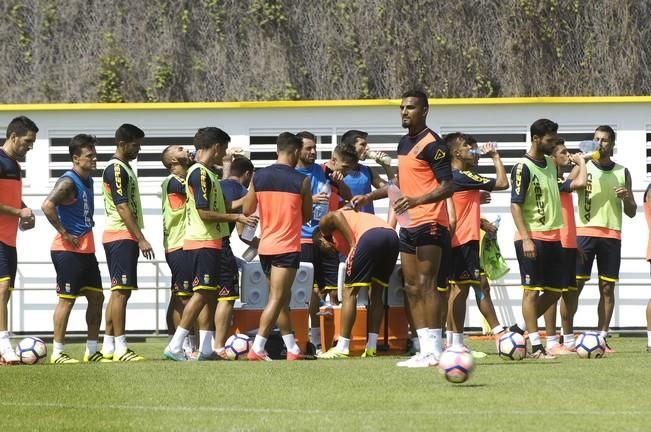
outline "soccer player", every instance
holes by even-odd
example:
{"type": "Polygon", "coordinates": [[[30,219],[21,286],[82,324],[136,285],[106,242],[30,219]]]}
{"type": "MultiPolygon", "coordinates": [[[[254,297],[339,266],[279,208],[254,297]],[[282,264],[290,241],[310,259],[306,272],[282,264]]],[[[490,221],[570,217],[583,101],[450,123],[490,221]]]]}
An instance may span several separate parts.
{"type": "Polygon", "coordinates": [[[186,206],[187,199],[185,181],[188,169],[191,163],[191,158],[188,150],[179,145],[170,145],[163,150],[161,157],[163,164],[170,174],[161,184],[161,188],[163,223],[163,243],[165,250],[165,258],[171,271],[171,295],[166,316],[168,328],[168,338],[171,339],[180,321],[184,308],[192,294],[188,272],[188,265],[183,248],[183,244],[185,232],[186,206]]]}
{"type": "MultiPolygon", "coordinates": [[[[321,296],[330,293],[332,300],[336,300],[339,260],[338,256],[320,255],[318,249],[313,246],[312,234],[318,225],[319,220],[311,217],[303,226],[301,230],[301,262],[307,262],[312,264],[314,268],[314,279],[313,288],[308,307],[311,325],[310,334],[312,342],[316,351],[320,350],[321,333],[318,313],[321,296]]],[[[311,187],[312,200],[314,205],[327,203],[329,210],[337,210],[340,205],[340,196],[347,201],[352,197],[348,186],[342,181],[345,174],[331,164],[316,164],[316,136],[308,131],[303,131],[296,134],[302,140],[302,146],[296,168],[298,172],[308,177],[311,187]],[[322,186],[329,183],[331,190],[330,196],[321,191],[322,186]]],[[[337,153],[333,152],[333,157],[337,153]]]]}
{"type": "MultiPolygon", "coordinates": [[[[427,367],[436,365],[443,347],[442,330],[442,306],[447,288],[447,270],[447,262],[450,258],[450,234],[448,228],[448,218],[445,200],[453,194],[453,186],[449,150],[441,138],[426,125],[428,110],[427,96],[418,90],[404,93],[400,107],[403,128],[408,129],[408,134],[402,137],[398,146],[398,180],[403,196],[395,202],[393,208],[396,214],[408,213],[411,223],[400,228],[400,243],[401,263],[408,303],[422,351],[406,361],[397,364],[401,367],[427,367]]],[[[388,188],[382,188],[353,198],[351,202],[357,208],[363,207],[370,201],[386,197],[388,188]]]]}
{"type": "MultiPolygon", "coordinates": [[[[473,152],[478,150],[477,142],[473,137],[460,133],[451,133],[444,138],[452,156],[452,170],[455,192],[452,198],[457,220],[455,229],[451,239],[452,251],[452,273],[450,279],[452,288],[450,295],[452,334],[451,347],[458,348],[464,345],[463,334],[469,286],[475,290],[478,305],[481,300],[481,284],[480,277],[483,272],[479,262],[479,247],[481,220],[480,209],[480,190],[490,191],[507,189],[509,184],[505,169],[500,157],[493,145],[489,143],[482,146],[482,153],[491,158],[496,169],[496,179],[489,179],[472,171],[478,165],[479,155],[473,152]]],[[[492,329],[494,333],[502,331],[501,325],[492,329]]]]}
{"type": "MultiPolygon", "coordinates": [[[[631,176],[627,168],[611,160],[615,144],[616,134],[610,126],[603,125],[596,128],[593,139],[599,144],[599,160],[587,163],[587,180],[586,187],[578,191],[577,247],[583,252],[577,260],[576,270],[578,295],[581,293],[586,281],[590,279],[593,261],[596,255],[599,279],[598,329],[602,337],[607,338],[608,330],[614,309],[615,297],[614,298],[615,283],[618,281],[621,257],[621,244],[622,210],[630,219],[635,216],[637,207],[632,190],[631,176]]],[[[574,316],[579,298],[572,307],[574,316]]],[[[614,352],[607,343],[605,352],[614,352]]]]}
{"type": "Polygon", "coordinates": [[[550,155],[558,171],[558,182],[564,225],[560,231],[563,257],[561,257],[560,264],[563,268],[562,273],[565,278],[564,283],[567,289],[562,293],[561,304],[561,314],[563,338],[564,343],[559,345],[556,333],[556,304],[552,305],[544,314],[546,330],[546,350],[553,355],[565,355],[575,353],[575,346],[571,315],[567,305],[567,299],[571,297],[570,304],[576,301],[577,294],[576,279],[576,261],[577,257],[576,226],[574,215],[574,206],[571,192],[584,188],[586,184],[586,164],[582,154],[571,155],[564,144],[564,140],[559,138],[550,155]],[[575,166],[567,179],[563,178],[562,169],[569,167],[573,162],[575,166]]]}
{"type": "MultiPolygon", "coordinates": [[[[647,261],[651,263],[651,198],[650,194],[651,188],[651,183],[647,188],[644,194],[644,212],[649,234],[648,235],[647,250],[646,257],[647,261]]],[[[647,325],[647,353],[651,353],[651,298],[647,305],[646,313],[647,325]]]]}
{"type": "Polygon", "coordinates": [[[11,346],[8,329],[8,312],[7,307],[11,292],[14,287],[17,265],[16,241],[18,228],[25,230],[33,228],[35,220],[32,210],[26,206],[22,199],[22,184],[21,167],[17,160],[24,157],[33,147],[39,129],[33,121],[23,115],[13,119],[6,128],[6,139],[0,151],[0,363],[16,364],[20,361],[11,346]]]}
{"type": "Polygon", "coordinates": [[[115,133],[116,152],[106,166],[103,173],[103,193],[106,221],[102,242],[105,250],[111,283],[111,293],[106,310],[106,325],[102,351],[105,358],[115,361],[140,361],[145,359],[127,347],[125,328],[127,303],[133,291],[138,289],[137,278],[137,265],[140,252],[147,259],[154,259],[152,247],[143,234],[144,223],[137,177],[128,162],[136,159],[144,140],[144,132],[136,126],[129,124],[122,124],[115,133]]]}
{"type": "Polygon", "coordinates": [[[187,360],[182,348],[183,341],[188,336],[190,328],[196,319],[199,327],[200,349],[198,360],[216,360],[220,358],[213,350],[215,308],[221,287],[228,287],[231,281],[225,281],[222,269],[222,239],[229,236],[228,222],[238,222],[249,225],[255,225],[257,220],[255,216],[246,217],[241,214],[227,213],[224,199],[218,179],[212,168],[217,162],[222,160],[230,141],[230,135],[215,126],[198,129],[193,142],[197,152],[195,158],[196,163],[189,168],[186,179],[187,208],[186,213],[186,227],[183,248],[186,252],[186,259],[191,270],[190,277],[192,289],[194,293],[184,309],[181,321],[164,352],[164,357],[176,361],[187,360]]]}
{"type": "Polygon", "coordinates": [[[345,208],[328,214],[322,218],[319,224],[319,230],[314,230],[314,243],[326,254],[334,254],[338,252],[346,257],[346,278],[343,292],[340,330],[337,345],[317,357],[325,359],[347,358],[349,354],[350,338],[356,316],[357,304],[357,296],[360,288],[365,287],[369,290],[369,308],[367,344],[362,357],[376,357],[377,341],[384,312],[383,303],[383,290],[387,286],[399,253],[399,240],[395,230],[381,219],[371,214],[356,211],[350,208],[345,208]]]}
{"type": "Polygon", "coordinates": [[[287,349],[287,361],[306,359],[297,344],[292,330],[289,312],[289,304],[291,296],[291,287],[300,264],[301,248],[301,226],[312,218],[312,192],[309,178],[295,170],[303,144],[301,138],[289,132],[283,132],[277,137],[277,160],[275,164],[257,171],[244,201],[243,211],[245,215],[251,215],[257,210],[260,216],[260,242],[259,246],[260,262],[268,281],[269,289],[269,298],[260,319],[260,324],[251,349],[248,354],[248,359],[255,361],[271,361],[265,350],[266,341],[274,325],[278,327],[287,349]]]}
{"type": "MultiPolygon", "coordinates": [[[[369,167],[358,162],[351,166],[343,180],[350,189],[353,195],[362,195],[371,192],[372,188],[382,188],[388,184],[380,176],[369,167]]],[[[367,160],[369,151],[367,138],[369,133],[357,130],[349,130],[343,134],[341,141],[341,145],[356,152],[359,161],[367,160]]],[[[377,163],[381,165],[385,172],[389,181],[393,179],[394,175],[390,164],[385,163],[386,154],[382,152],[375,152],[374,157],[377,163]]],[[[373,202],[370,202],[358,210],[364,212],[374,214],[374,209],[373,202]]]]}
{"type": "MultiPolygon", "coordinates": [[[[220,272],[223,283],[218,294],[218,302],[215,314],[215,329],[214,348],[216,353],[222,358],[226,358],[224,346],[227,338],[227,330],[229,329],[235,300],[239,297],[239,276],[237,263],[231,248],[229,237],[223,237],[222,242],[222,250],[220,264],[220,272]]],[[[230,212],[237,213],[241,212],[244,197],[253,175],[254,167],[251,161],[243,156],[235,156],[230,164],[229,177],[220,181],[225,203],[230,212]]],[[[229,233],[237,232],[241,234],[243,228],[242,224],[237,224],[229,222],[229,233]]],[[[243,241],[254,246],[258,244],[259,239],[255,238],[250,241],[243,241]]]]}
{"type": "Polygon", "coordinates": [[[102,309],[104,298],[100,273],[96,257],[93,232],[94,198],[92,172],[96,168],[97,156],[95,148],[97,141],[93,135],[80,134],[73,137],[69,145],[69,152],[73,165],[72,169],[66,172],[59,179],[41,207],[50,224],[56,229],[57,233],[51,248],[52,259],[57,275],[56,289],[59,300],[53,315],[54,327],[53,349],[50,362],[59,364],[80,363],[64,351],[64,342],[69,316],[78,296],[85,296],[88,303],[86,317],[88,329],[88,337],[85,354],[83,358],[84,362],[110,362],[97,349],[97,344],[102,315],[102,309]]]}
{"type": "MultiPolygon", "coordinates": [[[[515,248],[520,269],[523,292],[522,311],[532,348],[530,356],[535,359],[552,359],[556,357],[548,354],[542,345],[538,331],[537,319],[553,304],[557,302],[566,285],[558,268],[558,260],[562,255],[562,248],[560,240],[560,229],[563,224],[556,166],[549,156],[558,139],[558,125],[549,119],[539,119],[530,126],[531,146],[527,153],[513,168],[512,173],[511,213],[516,227],[515,248]]],[[[519,324],[510,327],[512,331],[525,332],[519,324]]]]}

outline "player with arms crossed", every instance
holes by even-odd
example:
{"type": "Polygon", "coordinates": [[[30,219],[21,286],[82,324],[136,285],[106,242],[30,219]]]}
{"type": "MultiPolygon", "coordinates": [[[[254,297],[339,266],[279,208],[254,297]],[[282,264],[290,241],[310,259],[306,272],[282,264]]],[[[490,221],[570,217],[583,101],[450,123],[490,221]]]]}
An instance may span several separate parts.
{"type": "MultiPolygon", "coordinates": [[[[401,138],[398,148],[398,179],[403,196],[395,202],[393,208],[396,214],[408,213],[411,223],[400,228],[400,247],[402,271],[404,276],[404,287],[422,351],[405,361],[398,363],[399,367],[427,367],[436,365],[443,347],[442,328],[442,308],[446,298],[444,294],[447,289],[447,263],[450,259],[450,233],[448,229],[448,215],[445,200],[453,194],[453,187],[449,151],[441,138],[426,125],[428,110],[427,96],[418,90],[404,93],[400,107],[403,128],[408,129],[408,134],[401,138]]],[[[353,197],[352,203],[357,208],[363,207],[370,201],[387,197],[387,188],[381,188],[364,195],[353,197]]]]}
{"type": "Polygon", "coordinates": [[[267,279],[269,287],[269,295],[267,304],[260,318],[260,324],[251,349],[248,353],[248,359],[254,361],[271,361],[265,350],[266,341],[274,325],[278,326],[287,350],[287,360],[301,360],[305,358],[297,344],[292,329],[289,311],[291,288],[300,265],[301,253],[301,226],[312,218],[312,197],[310,179],[295,170],[303,143],[299,137],[289,132],[282,132],[277,139],[277,162],[256,172],[244,201],[243,213],[250,216],[257,210],[260,217],[260,239],[259,248],[260,262],[267,279]]]}
{"type": "Polygon", "coordinates": [[[115,136],[116,150],[114,155],[108,163],[103,172],[103,194],[106,217],[106,224],[102,241],[105,250],[111,283],[111,295],[106,309],[106,325],[102,351],[105,358],[115,361],[139,361],[145,359],[128,348],[126,338],[126,313],[127,303],[133,291],[138,289],[137,276],[137,265],[140,252],[148,259],[154,259],[153,249],[143,234],[144,222],[137,177],[128,162],[137,159],[144,137],[144,132],[139,128],[130,124],[123,124],[117,130],[115,136]]]}
{"type": "Polygon", "coordinates": [[[176,361],[187,360],[182,348],[183,341],[188,336],[190,328],[197,319],[200,335],[200,352],[197,360],[216,360],[220,358],[213,350],[214,320],[218,297],[222,287],[229,287],[233,280],[226,280],[222,271],[222,239],[229,236],[228,222],[238,222],[254,226],[257,220],[256,216],[246,217],[241,214],[227,213],[226,207],[218,178],[212,169],[215,164],[223,159],[231,137],[221,129],[214,127],[198,129],[193,141],[197,152],[195,158],[196,162],[188,171],[186,179],[187,210],[186,225],[183,247],[190,270],[191,287],[194,293],[185,308],[179,325],[164,352],[164,358],[176,361]]]}
{"type": "MultiPolygon", "coordinates": [[[[450,295],[452,334],[451,347],[458,348],[464,345],[463,334],[468,293],[471,286],[475,291],[478,305],[481,301],[480,277],[483,272],[479,262],[479,246],[481,221],[480,208],[480,190],[488,191],[508,189],[509,184],[505,169],[500,157],[493,145],[489,143],[482,146],[481,152],[492,159],[496,172],[496,179],[486,178],[472,171],[478,165],[477,142],[473,137],[460,133],[451,133],[444,138],[452,156],[453,179],[455,187],[455,192],[452,198],[456,215],[456,228],[452,237],[452,272],[450,279],[452,290],[450,295]]],[[[492,330],[497,333],[503,329],[500,325],[492,330]]]]}
{"type": "MultiPolygon", "coordinates": [[[[596,256],[599,279],[598,329],[602,337],[607,340],[608,330],[615,306],[615,285],[618,280],[621,260],[621,244],[622,212],[632,219],[635,215],[637,208],[632,189],[631,176],[628,169],[612,160],[616,136],[615,132],[610,126],[602,125],[595,130],[593,139],[600,145],[599,160],[588,162],[586,187],[578,192],[577,246],[582,252],[577,259],[576,273],[577,277],[577,300],[572,306],[572,317],[576,312],[578,298],[591,274],[593,262],[596,256]]],[[[605,352],[614,352],[607,343],[605,352]]]]}
{"type": "Polygon", "coordinates": [[[54,327],[53,350],[50,362],[59,364],[80,363],[77,359],[70,357],[64,350],[64,341],[69,317],[76,300],[80,296],[85,296],[88,303],[86,317],[88,329],[88,338],[83,362],[110,362],[97,349],[97,344],[102,315],[102,307],[104,298],[100,273],[96,257],[93,232],[94,198],[92,172],[96,169],[97,155],[95,148],[97,141],[93,135],[80,134],[73,137],[69,145],[69,152],[73,165],[72,169],[64,173],[43,203],[41,208],[51,225],[56,229],[57,233],[51,248],[52,259],[57,275],[56,289],[59,300],[54,312],[54,327]]]}
{"type": "Polygon", "coordinates": [[[17,269],[17,255],[16,244],[18,227],[24,230],[33,228],[35,220],[31,209],[26,206],[22,200],[22,181],[21,168],[17,159],[24,158],[28,151],[32,149],[39,129],[33,121],[23,115],[12,120],[7,127],[6,134],[6,139],[0,151],[0,363],[17,364],[19,359],[12,348],[9,336],[8,325],[8,314],[7,305],[14,286],[17,269]]]}
{"type": "Polygon", "coordinates": [[[337,345],[318,357],[326,359],[347,358],[349,354],[350,338],[356,316],[357,304],[357,296],[360,288],[366,287],[369,291],[369,308],[367,345],[362,357],[376,357],[377,341],[384,312],[383,291],[387,286],[399,253],[399,239],[394,229],[381,219],[369,213],[357,212],[348,207],[328,214],[322,218],[319,224],[319,230],[314,230],[314,242],[326,255],[339,253],[347,257],[340,330],[337,345]]]}

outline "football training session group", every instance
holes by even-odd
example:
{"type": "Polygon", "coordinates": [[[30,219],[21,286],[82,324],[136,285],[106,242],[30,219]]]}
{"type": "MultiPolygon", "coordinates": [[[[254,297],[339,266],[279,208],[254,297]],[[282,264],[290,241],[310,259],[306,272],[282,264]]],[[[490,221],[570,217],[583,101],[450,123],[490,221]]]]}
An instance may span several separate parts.
{"type": "MultiPolygon", "coordinates": [[[[196,130],[191,147],[169,144],[159,156],[168,175],[161,184],[161,214],[164,251],[155,250],[145,236],[138,177],[131,165],[147,140],[146,131],[128,122],[115,127],[114,153],[103,169],[101,183],[105,220],[101,240],[107,268],[96,259],[94,172],[98,169],[97,137],[84,133],[69,137],[69,166],[40,205],[44,221],[24,202],[20,162],[33,147],[39,128],[27,115],[14,118],[6,127],[6,139],[0,151],[0,365],[39,365],[0,368],[0,412],[36,409],[74,413],[76,424],[62,419],[55,428],[94,427],[91,418],[111,412],[125,417],[94,425],[127,426],[143,411],[152,428],[212,427],[208,417],[242,417],[221,428],[309,428],[290,416],[333,417],[318,426],[364,429],[414,427],[426,429],[448,415],[451,426],[484,431],[489,418],[494,427],[553,425],[578,417],[575,429],[612,429],[605,417],[622,415],[621,424],[637,430],[645,409],[633,394],[645,395],[651,356],[651,300],[646,309],[647,339],[609,336],[620,272],[623,217],[633,218],[638,210],[629,169],[612,160],[617,132],[610,125],[597,126],[591,140],[581,142],[580,151],[569,151],[558,132],[560,119],[539,118],[530,124],[530,146],[508,175],[497,142],[483,142],[462,131],[441,135],[427,126],[428,98],[420,89],[402,93],[398,116],[405,133],[397,143],[397,171],[390,156],[369,146],[367,131],[350,129],[333,145],[326,163],[317,163],[317,136],[309,131],[282,132],[276,137],[276,162],[258,169],[244,150],[233,147],[227,130],[210,125],[196,130]],[[35,336],[10,334],[8,307],[19,263],[17,249],[35,247],[21,242],[17,231],[31,230],[38,222],[54,227],[50,250],[58,302],[52,313],[52,345],[35,336]],[[127,312],[131,295],[138,289],[138,262],[163,254],[171,272],[166,339],[127,342],[127,312]],[[522,315],[501,323],[491,296],[491,283],[510,272],[499,249],[514,248],[520,273],[522,315]],[[254,317],[254,330],[245,331],[235,306],[240,296],[242,267],[258,260],[269,289],[266,304],[254,317]],[[575,330],[574,322],[583,289],[598,289],[597,328],[575,330]],[[290,306],[296,274],[307,262],[312,270],[305,319],[297,319],[290,306]],[[85,297],[86,344],[64,343],[76,299],[85,297]],[[510,190],[510,218],[487,219],[480,209],[491,206],[491,192],[510,190]],[[403,319],[388,323],[387,288],[396,275],[402,286],[403,319]],[[465,336],[469,302],[475,302],[487,325],[485,337],[465,336]],[[43,383],[49,402],[9,394],[36,387],[36,380],[43,383]],[[499,225],[508,223],[516,227],[513,244],[496,241],[499,225]],[[72,400],[56,398],[59,388],[78,385],[84,391],[72,400]],[[375,215],[374,201],[389,198],[387,218],[375,215]],[[197,419],[159,424],[155,418],[185,414],[197,419]],[[234,235],[249,247],[241,255],[231,246],[234,235]],[[491,161],[488,174],[478,172],[479,161],[491,161]],[[389,349],[387,340],[395,336],[405,344],[389,349]],[[333,329],[323,324],[336,306],[333,329]],[[582,411],[583,399],[600,401],[582,411]],[[595,266],[598,281],[587,287],[595,266]],[[375,161],[381,170],[373,170],[363,161],[375,161]],[[205,399],[195,393],[206,382],[205,399]],[[309,394],[319,384],[319,399],[309,394]],[[110,286],[103,286],[102,275],[108,275],[110,286]],[[94,394],[113,392],[112,399],[94,394]]],[[[650,184],[639,204],[651,226],[650,184]]]]}

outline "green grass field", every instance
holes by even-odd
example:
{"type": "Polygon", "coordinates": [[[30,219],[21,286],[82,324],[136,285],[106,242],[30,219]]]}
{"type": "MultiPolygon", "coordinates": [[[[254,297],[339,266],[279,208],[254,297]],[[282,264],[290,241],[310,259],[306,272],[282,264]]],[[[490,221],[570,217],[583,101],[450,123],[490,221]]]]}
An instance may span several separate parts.
{"type": "MultiPolygon", "coordinates": [[[[174,362],[159,360],[165,343],[162,339],[151,339],[146,343],[130,345],[151,360],[129,364],[95,364],[0,367],[0,430],[235,430],[453,430],[474,431],[503,430],[602,430],[647,431],[651,429],[651,355],[645,352],[645,338],[612,338],[611,345],[618,352],[602,359],[582,360],[573,356],[550,361],[507,362],[497,358],[491,341],[469,341],[472,348],[490,353],[489,357],[477,361],[475,372],[467,384],[451,385],[434,369],[404,369],[394,366],[399,357],[326,361],[257,363],[239,362],[174,362]]],[[[80,359],[84,345],[69,344],[66,351],[80,359]]]]}

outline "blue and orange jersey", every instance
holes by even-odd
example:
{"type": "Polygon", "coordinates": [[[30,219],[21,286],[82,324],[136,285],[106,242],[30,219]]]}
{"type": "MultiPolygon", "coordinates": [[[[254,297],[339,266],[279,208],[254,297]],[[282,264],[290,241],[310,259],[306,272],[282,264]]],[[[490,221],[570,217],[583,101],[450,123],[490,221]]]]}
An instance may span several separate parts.
{"type": "MultiPolygon", "coordinates": [[[[231,207],[233,201],[240,199],[246,195],[248,191],[240,182],[234,179],[224,179],[219,181],[220,182],[224,199],[231,207]]],[[[236,224],[232,222],[229,225],[229,231],[231,234],[236,231],[236,224]]],[[[222,240],[224,244],[229,243],[229,238],[225,236],[222,240]]]]}
{"type": "MultiPolygon", "coordinates": [[[[321,188],[325,183],[329,183],[331,187],[331,194],[328,206],[329,210],[333,211],[339,208],[339,202],[340,200],[337,185],[329,179],[329,175],[333,172],[324,164],[313,164],[306,168],[296,168],[296,171],[302,174],[310,179],[311,189],[311,195],[313,196],[318,194],[321,188]]],[[[318,220],[312,219],[302,226],[301,231],[301,243],[312,243],[312,234],[318,225],[318,220]]]]}
{"type": "MultiPolygon", "coordinates": [[[[371,192],[373,176],[371,169],[365,165],[359,164],[356,169],[350,169],[347,174],[343,179],[344,183],[348,186],[353,196],[366,194],[371,192]]],[[[366,205],[358,209],[358,211],[368,213],[374,214],[374,206],[372,201],[366,205]]]]}
{"type": "MultiPolygon", "coordinates": [[[[0,204],[12,207],[18,209],[22,208],[22,186],[21,169],[18,161],[6,154],[4,150],[0,148],[0,204]]],[[[19,218],[14,216],[4,214],[0,214],[0,241],[6,245],[16,247],[16,242],[19,218]]]]}
{"type": "MultiPolygon", "coordinates": [[[[356,244],[363,235],[368,231],[374,228],[384,228],[392,230],[394,229],[380,218],[372,214],[357,211],[350,209],[343,209],[339,211],[345,218],[352,232],[355,244],[356,244]]],[[[350,252],[350,248],[348,243],[340,230],[335,230],[332,234],[334,245],[338,252],[345,256],[347,256],[350,252]]],[[[383,251],[376,251],[379,253],[383,253],[383,251]]]]}
{"type": "Polygon", "coordinates": [[[93,218],[94,214],[94,202],[93,179],[90,177],[84,179],[77,174],[74,170],[69,170],[63,174],[62,178],[65,177],[72,180],[75,187],[75,197],[71,202],[59,204],[56,209],[61,224],[68,233],[80,238],[79,246],[76,248],[64,241],[58,232],[50,249],[56,251],[65,250],[80,253],[95,253],[93,233],[94,222],[93,218]]]}
{"type": "Polygon", "coordinates": [[[561,208],[564,222],[563,226],[560,230],[560,235],[561,243],[563,248],[577,248],[577,240],[576,242],[577,233],[572,192],[570,187],[572,182],[571,178],[566,180],[559,177],[558,180],[561,204],[561,208]]]}
{"type": "Polygon", "coordinates": [[[258,209],[260,220],[260,242],[258,250],[260,255],[271,255],[297,252],[301,251],[302,203],[301,189],[306,176],[287,165],[281,164],[273,164],[273,165],[257,170],[253,179],[253,183],[258,203],[258,209]]]}
{"type": "MultiPolygon", "coordinates": [[[[452,180],[449,150],[441,138],[429,128],[426,128],[415,136],[404,135],[400,140],[398,147],[398,173],[400,189],[403,195],[411,197],[418,197],[431,193],[444,181],[452,180]]],[[[410,228],[427,223],[435,222],[447,227],[449,223],[445,200],[433,203],[420,205],[408,210],[411,221],[410,228]]]]}
{"type": "Polygon", "coordinates": [[[495,179],[490,179],[469,171],[463,171],[455,170],[453,173],[453,179],[455,186],[455,191],[452,197],[457,217],[457,222],[456,229],[452,237],[452,247],[456,247],[467,243],[474,240],[480,240],[480,190],[491,191],[495,188],[495,179]]]}

